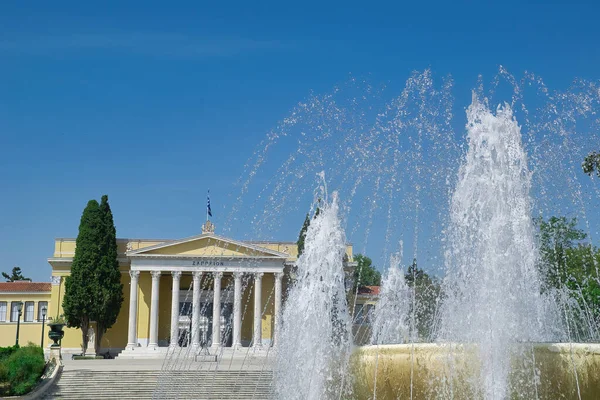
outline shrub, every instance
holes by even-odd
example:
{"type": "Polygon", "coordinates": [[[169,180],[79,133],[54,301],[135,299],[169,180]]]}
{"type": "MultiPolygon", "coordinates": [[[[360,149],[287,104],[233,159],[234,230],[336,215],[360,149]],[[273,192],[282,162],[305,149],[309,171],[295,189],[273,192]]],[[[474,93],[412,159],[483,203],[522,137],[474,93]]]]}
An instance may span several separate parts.
{"type": "Polygon", "coordinates": [[[11,354],[7,359],[3,361],[8,371],[8,381],[11,393],[17,395],[21,395],[29,392],[36,385],[44,370],[45,366],[43,351],[39,346],[31,344],[20,348],[11,354]]]}
{"type": "Polygon", "coordinates": [[[15,346],[1,347],[0,348],[0,361],[4,359],[9,357],[12,354],[18,349],[19,349],[19,345],[13,345],[15,346]]]}
{"type": "Polygon", "coordinates": [[[7,382],[8,378],[8,369],[6,365],[2,362],[0,362],[0,384],[5,383],[7,382]]]}

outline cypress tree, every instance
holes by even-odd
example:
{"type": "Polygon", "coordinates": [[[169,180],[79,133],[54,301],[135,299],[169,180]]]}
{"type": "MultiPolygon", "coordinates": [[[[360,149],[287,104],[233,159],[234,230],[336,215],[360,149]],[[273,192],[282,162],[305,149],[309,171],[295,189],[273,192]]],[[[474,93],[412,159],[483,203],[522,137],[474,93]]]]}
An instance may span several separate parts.
{"type": "Polygon", "coordinates": [[[63,312],[69,327],[81,328],[82,334],[82,348],[84,354],[87,350],[89,325],[96,309],[96,295],[99,291],[96,276],[96,267],[101,261],[101,246],[103,227],[103,221],[98,202],[94,200],[90,200],[83,212],[79,227],[79,231],[76,241],[76,247],[71,269],[71,274],[65,279],[65,294],[63,300],[63,312]]]}
{"type": "Polygon", "coordinates": [[[101,258],[97,268],[95,276],[97,280],[96,286],[99,290],[95,306],[94,319],[97,323],[96,336],[96,349],[100,349],[102,336],[116,322],[123,300],[123,287],[117,256],[117,251],[116,230],[111,209],[109,204],[107,195],[103,195],[99,206],[102,222],[102,238],[100,244],[100,250],[101,258]]]}
{"type": "Polygon", "coordinates": [[[304,244],[307,230],[310,224],[309,214],[307,213],[297,241],[297,247],[298,257],[297,255],[298,259],[302,253],[304,249],[304,244]]]}

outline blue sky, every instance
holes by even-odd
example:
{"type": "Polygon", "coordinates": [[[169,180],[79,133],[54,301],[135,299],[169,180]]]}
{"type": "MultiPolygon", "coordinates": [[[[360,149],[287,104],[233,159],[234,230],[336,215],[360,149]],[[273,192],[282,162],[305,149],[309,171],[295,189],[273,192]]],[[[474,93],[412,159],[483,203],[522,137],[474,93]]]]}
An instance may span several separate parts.
{"type": "MultiPolygon", "coordinates": [[[[594,2],[532,2],[524,6],[521,2],[295,2],[236,2],[218,3],[181,2],[168,6],[152,2],[107,2],[101,7],[83,2],[4,2],[0,6],[0,182],[2,205],[0,212],[1,270],[6,271],[18,264],[34,280],[48,280],[51,272],[46,260],[52,254],[54,237],[75,237],[82,209],[88,200],[108,193],[120,237],[183,237],[199,233],[204,218],[206,189],[210,187],[215,222],[218,226],[240,190],[234,184],[261,138],[311,92],[326,92],[351,74],[401,86],[412,71],[430,68],[438,76],[452,75],[461,107],[468,105],[470,90],[477,85],[477,75],[494,76],[500,64],[516,75],[530,70],[543,77],[550,87],[566,88],[575,77],[598,80],[600,26],[596,20],[600,7],[594,2]]],[[[294,226],[282,240],[295,240],[298,228],[294,226]]],[[[246,220],[231,230],[240,236],[244,234],[246,220]]]]}

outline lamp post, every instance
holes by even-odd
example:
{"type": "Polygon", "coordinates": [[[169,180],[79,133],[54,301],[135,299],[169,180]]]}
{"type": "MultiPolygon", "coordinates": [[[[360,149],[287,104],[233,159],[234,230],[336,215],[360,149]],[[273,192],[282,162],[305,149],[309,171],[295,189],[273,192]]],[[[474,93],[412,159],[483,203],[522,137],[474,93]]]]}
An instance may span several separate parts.
{"type": "Polygon", "coordinates": [[[45,319],[47,311],[47,307],[45,306],[43,306],[41,310],[42,316],[42,326],[41,343],[41,347],[43,350],[44,341],[44,337],[45,319]]]}
{"type": "Polygon", "coordinates": [[[20,318],[22,314],[23,301],[19,301],[17,306],[18,310],[17,328],[16,333],[16,344],[14,345],[18,346],[19,342],[19,336],[20,322],[20,318]]]}

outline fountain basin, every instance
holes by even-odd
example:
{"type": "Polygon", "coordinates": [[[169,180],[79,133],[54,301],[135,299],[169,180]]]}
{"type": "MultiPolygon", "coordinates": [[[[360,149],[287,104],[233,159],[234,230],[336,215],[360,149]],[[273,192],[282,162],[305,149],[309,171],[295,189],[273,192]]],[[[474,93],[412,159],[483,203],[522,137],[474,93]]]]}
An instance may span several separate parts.
{"type": "MultiPolygon", "coordinates": [[[[445,344],[419,343],[412,344],[368,346],[356,347],[351,359],[351,367],[354,378],[354,392],[357,399],[439,398],[458,399],[483,398],[482,393],[477,390],[478,385],[480,366],[477,355],[477,346],[465,344],[445,344]]],[[[512,357],[509,385],[513,398],[566,399],[597,399],[600,392],[600,344],[592,343],[531,343],[519,345],[522,350],[522,355],[512,357]]]]}

